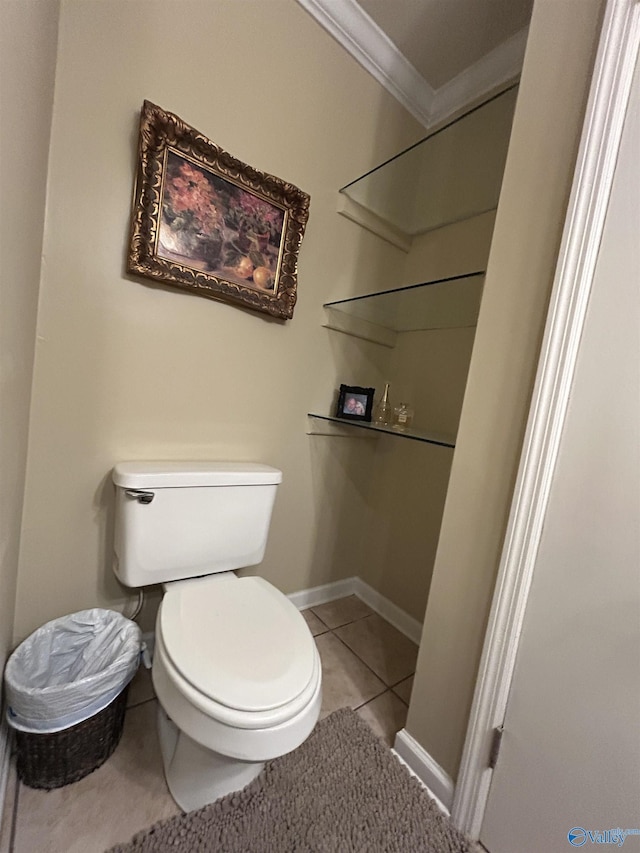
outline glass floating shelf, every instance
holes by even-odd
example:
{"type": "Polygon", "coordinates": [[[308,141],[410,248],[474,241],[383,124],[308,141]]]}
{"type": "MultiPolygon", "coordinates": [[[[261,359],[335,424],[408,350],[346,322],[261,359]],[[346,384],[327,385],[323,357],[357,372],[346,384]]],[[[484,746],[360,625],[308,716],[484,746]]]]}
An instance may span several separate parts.
{"type": "Polygon", "coordinates": [[[444,225],[462,220],[496,208],[500,191],[517,97],[518,87],[514,85],[447,124],[434,130],[424,139],[342,188],[340,192],[361,209],[371,212],[377,219],[408,239],[444,225]]]}
{"type": "Polygon", "coordinates": [[[402,287],[325,303],[324,307],[327,313],[326,327],[391,347],[395,346],[398,333],[450,328],[471,327],[476,326],[479,311],[485,274],[483,270],[470,273],[402,287]]]}
{"type": "MultiPolygon", "coordinates": [[[[389,426],[383,426],[368,422],[348,420],[340,418],[312,413],[308,413],[308,417],[342,427],[366,430],[372,433],[385,434],[449,448],[455,448],[455,439],[451,437],[424,430],[406,429],[401,431],[389,426]]],[[[335,431],[331,430],[319,431],[313,430],[308,434],[337,435],[335,431]]]]}

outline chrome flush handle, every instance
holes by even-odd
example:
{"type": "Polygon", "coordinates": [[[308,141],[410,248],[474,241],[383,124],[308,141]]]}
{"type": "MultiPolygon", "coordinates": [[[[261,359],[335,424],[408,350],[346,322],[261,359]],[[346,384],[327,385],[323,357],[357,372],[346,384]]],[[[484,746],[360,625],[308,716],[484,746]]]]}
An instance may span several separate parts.
{"type": "Polygon", "coordinates": [[[136,500],[142,504],[150,504],[153,500],[155,496],[153,492],[131,489],[126,489],[125,494],[129,497],[136,500]]]}

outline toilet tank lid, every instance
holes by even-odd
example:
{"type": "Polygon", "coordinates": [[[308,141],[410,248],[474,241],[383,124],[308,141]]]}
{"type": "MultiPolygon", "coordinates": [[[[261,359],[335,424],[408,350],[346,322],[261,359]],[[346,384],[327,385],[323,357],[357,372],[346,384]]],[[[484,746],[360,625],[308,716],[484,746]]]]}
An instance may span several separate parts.
{"type": "Polygon", "coordinates": [[[282,480],[282,472],[275,468],[259,463],[216,461],[191,461],[164,461],[122,462],[115,465],[112,474],[113,481],[117,486],[136,489],[153,488],[178,488],[204,486],[260,485],[279,484],[282,480]]]}

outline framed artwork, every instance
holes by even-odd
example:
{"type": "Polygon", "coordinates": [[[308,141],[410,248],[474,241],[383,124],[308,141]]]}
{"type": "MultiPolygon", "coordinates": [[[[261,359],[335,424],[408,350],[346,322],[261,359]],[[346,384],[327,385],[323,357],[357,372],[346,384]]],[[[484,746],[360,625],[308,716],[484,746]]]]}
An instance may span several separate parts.
{"type": "Polygon", "coordinates": [[[375,391],[375,388],[367,388],[356,386],[348,386],[341,383],[337,406],[336,417],[352,420],[370,422],[375,391]]]}
{"type": "Polygon", "coordinates": [[[285,319],[292,318],[297,295],[297,259],[309,214],[309,196],[293,185],[245,164],[223,150],[177,116],[145,100],[141,110],[137,174],[135,186],[127,271],[210,298],[232,303],[285,319]]]}

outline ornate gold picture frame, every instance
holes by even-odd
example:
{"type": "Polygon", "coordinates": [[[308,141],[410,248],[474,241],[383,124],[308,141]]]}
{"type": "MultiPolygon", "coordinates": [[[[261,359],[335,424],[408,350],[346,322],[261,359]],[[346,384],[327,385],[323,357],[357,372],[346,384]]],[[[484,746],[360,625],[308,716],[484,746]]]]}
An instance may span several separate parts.
{"type": "Polygon", "coordinates": [[[127,268],[130,272],[210,298],[232,303],[285,319],[293,317],[297,287],[297,258],[309,214],[309,196],[293,185],[248,166],[223,150],[175,115],[145,100],[141,111],[138,166],[132,214],[131,237],[127,268]]]}

